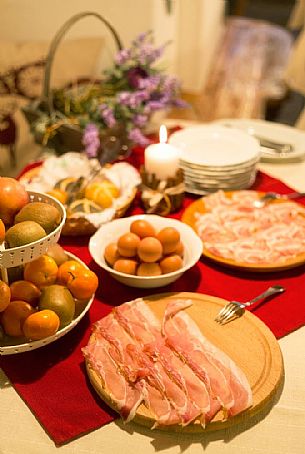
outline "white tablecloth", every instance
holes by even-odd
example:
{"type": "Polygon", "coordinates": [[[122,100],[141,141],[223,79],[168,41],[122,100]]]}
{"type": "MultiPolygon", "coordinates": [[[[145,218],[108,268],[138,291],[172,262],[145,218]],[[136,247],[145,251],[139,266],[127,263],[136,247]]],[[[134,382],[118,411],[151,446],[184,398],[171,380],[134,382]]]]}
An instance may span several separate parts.
{"type": "MultiPolygon", "coordinates": [[[[305,454],[305,363],[304,358],[305,326],[280,340],[279,343],[283,354],[285,367],[285,384],[280,398],[267,415],[260,416],[255,422],[245,422],[237,428],[197,436],[166,433],[158,431],[151,431],[131,423],[126,426],[118,421],[105,426],[65,445],[57,448],[31,412],[12,387],[4,374],[0,371],[0,454],[47,454],[51,453],[84,454],[115,454],[119,453],[130,454],[145,454],[161,452],[168,454],[184,453],[227,454],[305,454]]],[[[305,162],[286,164],[259,164],[262,170],[280,179],[297,190],[305,191],[305,162]]]]}

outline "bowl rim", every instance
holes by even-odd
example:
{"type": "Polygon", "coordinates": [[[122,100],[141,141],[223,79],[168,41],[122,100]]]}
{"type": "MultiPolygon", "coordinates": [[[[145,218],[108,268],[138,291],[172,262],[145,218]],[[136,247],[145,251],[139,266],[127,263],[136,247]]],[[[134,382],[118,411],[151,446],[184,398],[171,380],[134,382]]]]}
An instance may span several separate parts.
{"type": "Polygon", "coordinates": [[[139,281],[155,281],[159,280],[163,278],[165,279],[182,274],[186,271],[191,268],[199,261],[202,254],[203,247],[202,242],[199,237],[190,226],[177,219],[171,218],[166,218],[153,214],[146,214],[144,213],[123,218],[115,219],[101,226],[90,239],[89,244],[89,251],[92,258],[100,267],[104,269],[110,273],[124,278],[133,279],[139,281]],[[157,219],[165,219],[176,224],[182,224],[184,229],[191,235],[194,241],[198,241],[198,253],[193,256],[189,261],[189,262],[179,269],[170,273],[163,274],[156,276],[141,276],[124,273],[115,270],[109,266],[107,264],[101,255],[101,261],[97,261],[95,257],[92,252],[94,248],[93,244],[95,243],[97,237],[102,234],[100,232],[105,228],[109,228],[110,224],[117,223],[123,223],[127,220],[130,220],[130,224],[134,220],[148,218],[152,218],[157,219]]]}

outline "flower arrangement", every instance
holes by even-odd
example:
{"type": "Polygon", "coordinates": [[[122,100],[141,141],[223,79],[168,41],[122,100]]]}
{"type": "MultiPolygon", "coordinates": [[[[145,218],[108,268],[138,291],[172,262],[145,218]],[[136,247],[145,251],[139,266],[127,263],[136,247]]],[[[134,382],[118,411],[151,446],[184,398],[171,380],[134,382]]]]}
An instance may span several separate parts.
{"type": "Polygon", "coordinates": [[[72,90],[69,96],[65,90],[55,90],[54,95],[54,103],[57,109],[62,112],[64,116],[80,126],[83,132],[82,142],[88,157],[96,157],[100,148],[104,145],[101,141],[101,134],[107,130],[122,126],[129,142],[144,145],[150,142],[143,131],[153,113],[157,111],[171,106],[184,107],[185,103],[179,98],[179,91],[180,87],[177,78],[165,74],[155,66],[156,61],[161,57],[167,44],[158,47],[154,47],[152,32],[148,32],[140,35],[132,42],[131,47],[120,50],[115,57],[113,67],[105,70],[103,78],[99,84],[94,83],[76,96],[72,90]]]}

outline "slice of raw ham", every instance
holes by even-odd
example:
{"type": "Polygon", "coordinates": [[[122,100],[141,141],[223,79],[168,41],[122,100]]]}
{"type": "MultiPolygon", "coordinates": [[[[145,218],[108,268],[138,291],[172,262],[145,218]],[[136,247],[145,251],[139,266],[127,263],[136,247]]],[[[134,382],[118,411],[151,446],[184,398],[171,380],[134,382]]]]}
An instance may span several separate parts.
{"type": "MultiPolygon", "coordinates": [[[[142,351],[135,345],[129,345],[127,348],[133,359],[138,361],[138,368],[146,368],[149,372],[144,378],[150,385],[158,389],[159,392],[163,392],[165,397],[171,404],[180,418],[181,425],[187,425],[196,418],[210,409],[209,399],[206,389],[200,389],[205,394],[197,400],[201,402],[205,398],[203,408],[198,406],[188,398],[183,388],[178,386],[178,384],[173,380],[165,366],[165,362],[156,362],[152,355],[145,354],[147,341],[150,341],[150,346],[158,343],[161,347],[165,340],[161,337],[160,330],[161,326],[159,321],[141,298],[125,305],[121,306],[114,311],[116,319],[129,334],[143,349],[142,351]],[[143,336],[143,328],[146,330],[143,336]]],[[[171,353],[169,349],[167,353],[171,353]]]]}
{"type": "MultiPolygon", "coordinates": [[[[178,424],[184,422],[179,412],[166,394],[166,390],[170,390],[171,383],[165,383],[159,372],[154,366],[149,359],[144,356],[139,346],[136,342],[117,321],[112,313],[95,324],[95,331],[100,335],[113,347],[109,349],[109,353],[117,368],[129,383],[140,390],[142,399],[134,403],[138,406],[143,400],[147,407],[153,414],[156,421],[155,427],[161,424],[163,425],[178,424]]],[[[127,304],[120,307],[124,312],[133,312],[133,305],[140,307],[145,311],[147,306],[143,307],[144,302],[135,301],[137,302],[127,304]]],[[[133,407],[126,422],[134,417],[135,413],[137,407],[133,407]]],[[[176,388],[174,396],[178,397],[176,388]]],[[[192,414],[192,420],[197,416],[192,414]]]]}
{"type": "MultiPolygon", "coordinates": [[[[195,412],[199,418],[202,425],[204,426],[208,418],[210,419],[219,411],[221,407],[217,401],[212,402],[206,387],[204,383],[196,376],[186,363],[182,362],[178,356],[174,354],[170,348],[164,344],[164,341],[157,341],[153,343],[145,345],[144,352],[160,363],[170,379],[184,392],[185,399],[189,400],[197,411],[195,412]]],[[[188,418],[190,421],[191,417],[188,418]]]]}
{"type": "Polygon", "coordinates": [[[178,423],[183,426],[188,424],[194,420],[200,413],[199,409],[194,406],[186,397],[185,393],[170,379],[159,362],[155,362],[148,356],[147,356],[139,346],[134,344],[131,344],[126,348],[132,357],[137,363],[139,368],[148,370],[145,376],[145,381],[160,394],[161,398],[169,404],[170,408],[166,417],[160,418],[158,414],[159,408],[151,407],[152,403],[156,404],[156,401],[150,401],[150,408],[158,417],[157,424],[174,424],[178,423]]]}
{"type": "Polygon", "coordinates": [[[83,353],[89,364],[102,380],[103,384],[116,408],[120,413],[123,419],[127,422],[133,418],[138,407],[143,399],[143,390],[141,386],[133,386],[128,383],[122,374],[120,374],[116,363],[109,352],[109,345],[102,337],[98,337],[96,341],[92,342],[82,349],[83,353]]]}
{"type": "Polygon", "coordinates": [[[189,301],[181,300],[174,300],[168,304],[164,315],[163,330],[166,342],[194,372],[197,376],[205,385],[212,399],[216,399],[225,410],[229,410],[234,405],[234,401],[232,393],[225,376],[217,366],[207,355],[202,345],[192,332],[188,325],[181,323],[179,315],[181,310],[189,306],[189,301]]]}
{"type": "Polygon", "coordinates": [[[115,308],[113,311],[114,315],[120,324],[132,338],[142,343],[142,344],[154,341],[155,337],[159,335],[160,331],[160,323],[153,313],[144,302],[142,298],[137,299],[115,308]]]}
{"type": "MultiPolygon", "coordinates": [[[[229,406],[223,406],[228,410],[230,415],[234,415],[243,411],[252,405],[252,392],[247,379],[244,374],[227,355],[208,340],[203,334],[195,322],[184,312],[179,311],[167,321],[164,326],[164,330],[168,341],[173,348],[177,349],[174,341],[178,342],[178,335],[183,340],[188,339],[183,348],[183,342],[180,342],[178,348],[188,363],[190,359],[192,363],[191,368],[196,368],[199,366],[193,362],[194,359],[205,356],[211,364],[215,364],[225,377],[225,381],[231,391],[233,399],[233,404],[229,406]],[[193,351],[189,350],[193,347],[193,351]]],[[[212,387],[214,379],[218,382],[219,376],[210,375],[210,382],[212,387]]],[[[176,302],[174,307],[178,310],[180,305],[176,302]]],[[[175,312],[169,306],[169,313],[173,314],[175,312]]],[[[180,306],[183,310],[183,299],[180,306]]],[[[220,389],[223,383],[215,389],[220,389]]]]}

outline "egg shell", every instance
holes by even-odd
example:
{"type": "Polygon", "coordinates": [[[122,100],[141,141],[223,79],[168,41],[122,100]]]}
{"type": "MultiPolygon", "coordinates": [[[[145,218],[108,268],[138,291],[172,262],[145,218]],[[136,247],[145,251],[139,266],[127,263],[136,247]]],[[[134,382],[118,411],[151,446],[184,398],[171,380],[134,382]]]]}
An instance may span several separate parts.
{"type": "Polygon", "coordinates": [[[119,253],[117,244],[115,243],[109,243],[106,247],[104,251],[104,257],[107,263],[111,266],[113,266],[116,261],[121,257],[119,253]]]}
{"type": "Polygon", "coordinates": [[[166,227],[159,231],[157,235],[157,239],[159,240],[162,245],[164,254],[169,254],[174,252],[180,241],[180,233],[175,228],[171,227],[166,227]]]}
{"type": "Polygon", "coordinates": [[[182,242],[180,240],[179,242],[175,249],[173,253],[179,255],[181,257],[183,257],[184,253],[184,246],[182,242]]]}
{"type": "Polygon", "coordinates": [[[160,262],[160,267],[162,271],[162,274],[165,274],[173,272],[179,270],[183,265],[183,261],[181,257],[178,255],[174,254],[163,258],[160,262]]]}
{"type": "Polygon", "coordinates": [[[144,262],[140,264],[137,270],[137,275],[140,276],[158,276],[162,274],[162,272],[159,264],[154,262],[152,263],[148,263],[144,262]]]}
{"type": "Polygon", "coordinates": [[[135,234],[139,236],[141,239],[147,237],[154,237],[156,236],[156,232],[154,227],[148,222],[142,219],[138,219],[138,220],[133,221],[130,226],[130,231],[135,234]]]}
{"type": "Polygon", "coordinates": [[[114,264],[113,269],[119,272],[126,273],[124,274],[136,275],[136,271],[138,263],[134,260],[122,258],[120,259],[118,259],[114,264]]]}
{"type": "Polygon", "coordinates": [[[137,249],[140,243],[140,239],[138,236],[131,232],[127,232],[119,238],[117,243],[118,249],[119,254],[124,257],[133,257],[137,254],[137,249]]]}
{"type": "Polygon", "coordinates": [[[160,242],[157,238],[151,237],[146,237],[141,240],[139,244],[137,249],[137,253],[141,261],[150,263],[158,261],[161,258],[163,250],[162,251],[162,246],[160,242]]]}

